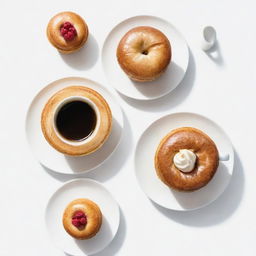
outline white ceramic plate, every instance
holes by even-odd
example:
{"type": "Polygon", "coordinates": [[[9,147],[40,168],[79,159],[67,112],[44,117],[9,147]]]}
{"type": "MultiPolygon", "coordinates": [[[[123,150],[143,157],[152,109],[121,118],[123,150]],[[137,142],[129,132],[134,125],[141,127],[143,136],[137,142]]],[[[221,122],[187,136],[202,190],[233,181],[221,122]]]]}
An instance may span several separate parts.
{"type": "Polygon", "coordinates": [[[50,199],[47,206],[45,216],[46,226],[50,235],[50,237],[56,246],[68,254],[78,256],[82,256],[94,254],[104,249],[113,239],[118,229],[120,218],[119,206],[107,189],[99,183],[90,179],[77,179],[66,183],[55,192],[50,199]],[[87,240],[77,240],[71,237],[65,230],[62,223],[62,215],[67,205],[72,201],[79,198],[87,198],[95,202],[101,209],[103,216],[102,226],[96,236],[87,240]]]}
{"type": "Polygon", "coordinates": [[[106,38],[102,51],[102,63],[105,74],[110,84],[119,92],[128,97],[140,100],[148,100],[158,98],[165,95],[177,87],[183,78],[187,69],[189,58],[189,53],[186,41],[180,33],[175,28],[175,27],[166,21],[160,18],[152,16],[136,16],[125,20],[115,26],[106,38]],[[169,66],[163,75],[154,81],[150,82],[142,83],[132,81],[123,71],[118,64],[116,56],[116,50],[120,40],[130,29],[137,26],[151,26],[156,28],[163,32],[169,38],[172,48],[172,60],[169,66]]]}
{"type": "Polygon", "coordinates": [[[200,208],[212,202],[220,196],[229,183],[231,177],[233,172],[234,157],[234,153],[232,145],[228,137],[222,129],[217,124],[205,117],[194,113],[174,113],[161,118],[152,123],[144,132],[138,141],[135,153],[135,168],[138,181],[141,187],[148,197],[156,203],[166,208],[183,211],[200,208]],[[229,154],[229,160],[220,162],[217,172],[213,178],[205,187],[193,192],[181,192],[173,190],[160,181],[155,171],[154,164],[154,156],[161,139],[169,132],[176,128],[183,127],[188,126],[197,128],[203,131],[211,137],[216,144],[220,155],[229,154]]]}
{"type": "Polygon", "coordinates": [[[41,164],[56,172],[68,174],[80,174],[91,170],[97,167],[101,164],[113,153],[120,141],[123,127],[123,113],[114,96],[105,88],[101,85],[89,79],[76,77],[68,77],[52,82],[41,90],[34,98],[28,110],[26,121],[26,132],[28,141],[32,151],[41,164]],[[107,101],[111,109],[113,117],[113,125],[111,133],[108,139],[100,149],[90,155],[79,157],[66,156],[60,153],[48,144],[43,135],[40,122],[42,109],[50,97],[59,90],[72,85],[82,85],[93,89],[100,93],[107,101]]]}

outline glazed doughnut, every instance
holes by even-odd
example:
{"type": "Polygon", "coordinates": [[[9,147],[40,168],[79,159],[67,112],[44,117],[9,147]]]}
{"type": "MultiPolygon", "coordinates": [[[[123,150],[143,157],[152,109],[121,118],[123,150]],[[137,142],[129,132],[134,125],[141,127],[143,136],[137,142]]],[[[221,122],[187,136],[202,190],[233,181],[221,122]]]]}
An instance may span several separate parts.
{"type": "Polygon", "coordinates": [[[84,45],[87,40],[89,32],[88,27],[84,20],[77,14],[72,12],[61,12],[54,16],[49,22],[47,28],[47,36],[50,43],[62,53],[67,53],[65,54],[71,53],[80,49],[84,45]]]}
{"type": "Polygon", "coordinates": [[[64,228],[68,234],[77,239],[87,239],[91,238],[96,235],[100,228],[102,223],[102,214],[100,209],[98,205],[92,201],[88,199],[76,199],[70,203],[66,208],[63,215],[63,224],[64,228]]]}
{"type": "Polygon", "coordinates": [[[112,126],[112,115],[111,110],[108,104],[104,98],[97,92],[90,88],[82,86],[69,86],[55,93],[46,103],[43,109],[41,116],[41,128],[44,136],[48,143],[54,148],[58,151],[64,154],[74,156],[79,156],[86,155],[92,153],[101,147],[105,142],[109,136],[111,132],[112,126]],[[82,97],[91,101],[95,106],[98,109],[99,115],[96,122],[96,127],[89,140],[79,141],[77,143],[73,141],[69,141],[61,136],[60,136],[55,127],[56,122],[55,119],[56,114],[56,110],[62,102],[71,97],[82,97]]]}
{"type": "Polygon", "coordinates": [[[190,127],[182,127],[172,131],[162,139],[155,153],[155,167],[158,177],[168,186],[174,189],[182,191],[191,191],[196,190],[206,185],[212,178],[217,170],[219,162],[219,156],[217,148],[215,144],[208,135],[197,129],[190,127]]]}
{"type": "Polygon", "coordinates": [[[140,26],[132,29],[125,34],[119,43],[117,50],[117,59],[119,64],[125,73],[133,80],[141,82],[151,81],[160,76],[165,70],[169,64],[172,56],[171,47],[170,43],[167,37],[160,31],[152,27],[144,26],[140,26]]]}

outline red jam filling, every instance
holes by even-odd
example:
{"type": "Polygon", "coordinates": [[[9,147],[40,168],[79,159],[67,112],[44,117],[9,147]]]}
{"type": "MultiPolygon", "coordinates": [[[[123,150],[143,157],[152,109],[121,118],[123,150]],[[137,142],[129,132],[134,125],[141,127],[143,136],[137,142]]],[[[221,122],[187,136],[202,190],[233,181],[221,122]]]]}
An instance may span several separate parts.
{"type": "Polygon", "coordinates": [[[66,22],[61,26],[60,31],[61,35],[63,36],[66,41],[70,41],[74,39],[77,34],[77,32],[74,26],[69,22],[66,22]]]}
{"type": "Polygon", "coordinates": [[[81,211],[77,211],[73,216],[72,219],[72,223],[75,227],[80,228],[84,227],[87,223],[87,218],[85,214],[83,214],[85,213],[81,211]]]}

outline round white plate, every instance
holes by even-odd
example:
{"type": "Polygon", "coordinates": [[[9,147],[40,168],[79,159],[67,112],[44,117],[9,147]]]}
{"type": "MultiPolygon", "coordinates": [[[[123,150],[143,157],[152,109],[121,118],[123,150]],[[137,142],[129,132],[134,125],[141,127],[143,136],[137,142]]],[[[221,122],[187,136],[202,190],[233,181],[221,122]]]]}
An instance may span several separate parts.
{"type": "Polygon", "coordinates": [[[76,179],[66,183],[55,192],[50,199],[47,206],[45,216],[46,226],[51,238],[56,246],[68,254],[78,256],[82,256],[94,254],[104,249],[113,239],[117,232],[120,220],[120,215],[119,206],[110,193],[102,184],[90,179],[76,179]],[[98,233],[93,238],[86,240],[77,240],[71,237],[65,230],[62,223],[62,215],[67,205],[72,201],[79,198],[87,198],[95,202],[101,209],[103,216],[103,220],[102,225],[98,233]]]}
{"type": "Polygon", "coordinates": [[[97,167],[101,164],[113,153],[120,141],[123,127],[123,113],[114,96],[105,88],[101,85],[89,79],[76,77],[68,77],[52,82],[41,90],[34,98],[28,110],[26,121],[26,132],[28,141],[32,151],[41,164],[50,169],[56,172],[68,174],[75,174],[87,172],[97,167]],[[100,149],[90,155],[78,157],[67,156],[56,151],[45,139],[41,130],[40,120],[42,111],[44,106],[50,97],[59,90],[72,85],[79,85],[88,87],[94,89],[102,95],[108,103],[111,109],[113,117],[113,125],[111,133],[108,139],[100,149]]]}
{"type": "Polygon", "coordinates": [[[141,187],[148,197],[156,203],[166,208],[183,211],[196,209],[207,205],[217,199],[228,185],[233,172],[234,156],[233,148],[230,140],[223,130],[215,123],[206,117],[192,113],[174,113],[161,118],[152,123],[144,132],[138,141],[135,153],[135,168],[138,181],[141,187]],[[175,128],[184,127],[184,126],[193,127],[200,129],[210,136],[216,144],[220,155],[229,154],[229,160],[220,162],[218,169],[212,180],[204,187],[194,192],[181,192],[173,190],[160,181],[155,171],[154,164],[154,156],[161,139],[169,132],[175,128]]]}
{"type": "Polygon", "coordinates": [[[181,34],[177,31],[175,27],[166,21],[160,18],[152,16],[136,16],[125,20],[115,26],[106,38],[102,51],[102,64],[107,78],[111,85],[119,92],[128,97],[140,100],[146,100],[155,99],[165,95],[177,87],[183,78],[187,69],[189,58],[189,53],[187,43],[181,34]],[[120,40],[130,29],[137,26],[151,26],[156,28],[163,32],[167,36],[170,41],[172,49],[172,60],[169,66],[163,75],[154,81],[143,83],[132,81],[123,71],[118,64],[116,56],[116,50],[120,40]]]}

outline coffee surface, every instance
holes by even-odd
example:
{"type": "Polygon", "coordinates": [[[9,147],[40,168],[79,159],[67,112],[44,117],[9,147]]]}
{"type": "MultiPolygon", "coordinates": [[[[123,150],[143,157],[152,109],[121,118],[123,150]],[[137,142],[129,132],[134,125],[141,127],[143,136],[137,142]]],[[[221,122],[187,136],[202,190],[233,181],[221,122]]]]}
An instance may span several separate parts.
{"type": "Polygon", "coordinates": [[[96,114],[94,110],[88,103],[81,101],[74,101],[68,103],[62,107],[59,111],[57,115],[56,122],[56,126],[60,134],[65,138],[69,140],[77,141],[81,141],[89,137],[93,132],[95,128],[96,124],[96,114]]]}

